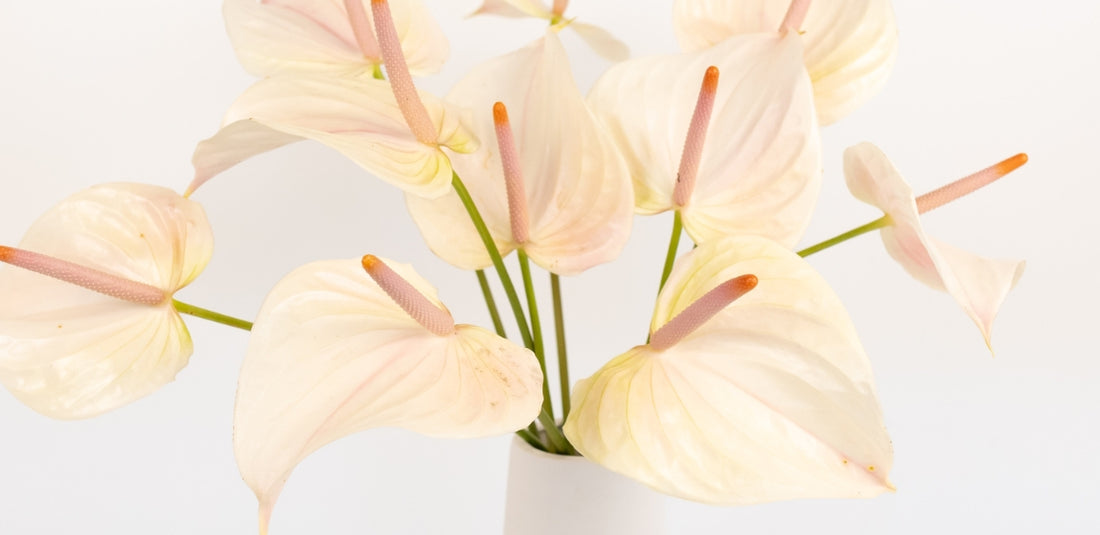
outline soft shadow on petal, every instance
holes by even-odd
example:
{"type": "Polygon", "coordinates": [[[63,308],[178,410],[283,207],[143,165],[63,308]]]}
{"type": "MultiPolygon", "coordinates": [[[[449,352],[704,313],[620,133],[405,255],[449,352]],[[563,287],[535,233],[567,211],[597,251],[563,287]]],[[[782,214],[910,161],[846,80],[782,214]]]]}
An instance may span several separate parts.
{"type": "Polygon", "coordinates": [[[934,289],[948,292],[979,328],[987,345],[991,348],[992,323],[1000,306],[1024,272],[1025,262],[1016,260],[991,259],[972,254],[929,237],[924,233],[912,189],[882,151],[870,143],[862,143],[846,150],[844,155],[845,173],[849,188],[855,197],[884,211],[894,224],[881,230],[881,236],[888,253],[916,279],[934,289]]]}
{"type": "Polygon", "coordinates": [[[379,80],[332,77],[286,75],[262,80],[246,90],[230,108],[224,120],[225,126],[214,136],[198,144],[193,157],[196,175],[188,191],[193,191],[217,174],[250,157],[300,139],[315,140],[337,150],[380,178],[408,192],[424,196],[439,196],[449,190],[452,172],[448,158],[439,148],[445,146],[457,151],[476,150],[477,142],[462,124],[459,111],[449,109],[437,99],[426,93],[420,93],[429,115],[439,132],[438,144],[427,145],[417,141],[407,126],[388,84],[379,80]]]}
{"type": "MultiPolygon", "coordinates": [[[[127,302],[17,267],[3,266],[0,271],[0,381],[22,402],[50,417],[68,419],[92,417],[147,395],[172,380],[186,364],[192,351],[190,335],[169,301],[153,306],[127,302]]],[[[162,289],[169,294],[188,284],[204,269],[212,254],[213,236],[201,206],[168,189],[149,185],[116,183],[97,186],[71,196],[46,212],[30,227],[19,247],[162,289]]]]}
{"type": "MultiPolygon", "coordinates": [[[[571,275],[616,258],[625,244],[631,227],[631,186],[628,171],[612,140],[588,108],[573,79],[566,54],[554,30],[547,30],[545,37],[523,49],[482,64],[463,79],[447,97],[448,102],[472,110],[474,134],[483,140],[479,152],[452,156],[452,163],[468,188],[502,254],[516,248],[511,233],[503,172],[490,111],[495,101],[506,104],[521,161],[530,223],[530,238],[523,248],[535,263],[558,274],[571,275]]],[[[433,252],[450,263],[466,270],[490,266],[490,258],[459,200],[454,192],[435,200],[407,198],[409,210],[433,252]]]]}
{"type": "MultiPolygon", "coordinates": [[[[898,29],[890,0],[835,0],[811,2],[802,29],[806,66],[813,81],[818,116],[822,125],[828,125],[849,114],[881,90],[890,74],[897,52],[898,29]]],[[[777,31],[791,0],[677,0],[674,6],[674,25],[678,39],[685,50],[696,51],[714,46],[733,35],[777,31]]]]}
{"type": "Polygon", "coordinates": [[[820,187],[821,169],[820,139],[813,106],[812,89],[801,60],[801,45],[796,35],[760,34],[732,37],[717,46],[698,53],[639,58],[614,66],[596,83],[587,100],[610,131],[629,164],[634,182],[636,211],[645,215],[673,209],[672,196],[682,150],[704,72],[711,65],[718,67],[720,75],[714,109],[700,160],[697,184],[689,203],[682,211],[685,229],[696,242],[702,243],[729,234],[763,235],[791,247],[798,241],[810,219],[820,187]]]}
{"type": "Polygon", "coordinates": [[[731,278],[750,273],[759,277],[759,285],[676,345],[662,352],[641,345],[614,359],[590,377],[579,382],[573,392],[574,409],[565,425],[565,433],[582,454],[606,467],[636,479],[664,493],[701,502],[732,505],[801,498],[871,497],[893,489],[887,478],[892,464],[892,446],[884,428],[870,367],[844,309],[824,280],[796,255],[777,244],[759,237],[738,237],[708,242],[680,259],[660,297],[653,325],[660,325],[710,289],[731,278]]]}
{"type": "MultiPolygon", "coordinates": [[[[234,446],[241,474],[260,500],[261,511],[269,514],[287,478],[298,463],[315,450],[346,435],[371,428],[387,426],[400,427],[432,436],[460,438],[502,434],[521,428],[533,420],[540,409],[542,377],[536,359],[531,352],[478,327],[460,324],[453,335],[434,336],[409,317],[363,270],[359,260],[314,262],[298,269],[279,282],[266,299],[255,324],[239,380],[234,430],[234,446]]],[[[435,290],[408,266],[385,262],[431,301],[440,306],[435,290]]]]}
{"type": "MultiPolygon", "coordinates": [[[[336,0],[226,0],[222,8],[227,30],[239,60],[249,73],[262,77],[287,73],[343,74],[369,77],[380,58],[366,58],[359,49],[343,1],[336,0]]],[[[391,0],[390,5],[398,35],[411,72],[416,76],[437,72],[449,55],[449,45],[443,32],[420,0],[391,0]]],[[[369,2],[365,2],[365,12],[369,21],[372,17],[369,2]]]]}

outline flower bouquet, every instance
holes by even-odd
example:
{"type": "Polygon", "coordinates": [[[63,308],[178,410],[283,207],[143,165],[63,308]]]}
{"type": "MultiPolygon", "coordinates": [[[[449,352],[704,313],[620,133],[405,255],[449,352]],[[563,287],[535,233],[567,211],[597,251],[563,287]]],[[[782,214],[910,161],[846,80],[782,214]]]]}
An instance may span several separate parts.
{"type": "Polygon", "coordinates": [[[993,317],[1024,268],[1022,262],[983,258],[930,238],[922,229],[919,216],[988,184],[1026,163],[1022,153],[923,195],[916,195],[881,151],[866,142],[844,151],[844,174],[853,196],[883,211],[883,216],[815,245],[795,251],[813,212],[823,178],[820,127],[842,119],[883,87],[894,59],[898,34],[887,0],[676,0],[672,19],[684,50],[674,55],[626,60],[627,48],[608,31],[568,16],[568,1],[487,0],[476,14],[543,18],[549,27],[529,45],[478,66],[443,97],[417,89],[414,77],[438,70],[450,46],[421,0],[225,0],[224,13],[229,36],[245,69],[260,78],[231,105],[219,130],[194,149],[194,178],[181,192],[137,183],[107,183],[69,196],[33,223],[18,246],[0,246],[0,348],[0,381],[20,402],[57,419],[91,418],[137,400],[173,380],[192,354],[192,342],[181,313],[251,331],[234,407],[233,445],[241,475],[258,499],[260,532],[266,532],[279,495],[297,465],[314,451],[351,433],[396,426],[434,437],[465,438],[514,433],[524,447],[561,457],[578,456],[671,496],[712,504],[736,505],[788,499],[871,497],[894,489],[889,477],[893,457],[869,363],[840,299],[804,258],[867,232],[879,231],[886,249],[914,278],[955,298],[989,343],[993,317]],[[251,157],[303,139],[323,143],[405,193],[409,212],[431,251],[453,266],[475,273],[493,324],[489,328],[456,322],[433,286],[406,263],[367,252],[359,258],[315,261],[293,271],[272,288],[252,322],[174,299],[175,292],[197,279],[213,254],[213,233],[196,196],[216,194],[217,175],[251,157]],[[634,216],[672,213],[665,265],[651,267],[657,302],[647,332],[588,378],[570,379],[561,287],[569,278],[616,259],[627,241],[634,216]],[[614,63],[586,95],[576,86],[560,36],[571,31],[614,63]],[[536,279],[546,277],[552,306],[537,301],[536,279]],[[490,277],[505,291],[499,305],[490,277]]]}

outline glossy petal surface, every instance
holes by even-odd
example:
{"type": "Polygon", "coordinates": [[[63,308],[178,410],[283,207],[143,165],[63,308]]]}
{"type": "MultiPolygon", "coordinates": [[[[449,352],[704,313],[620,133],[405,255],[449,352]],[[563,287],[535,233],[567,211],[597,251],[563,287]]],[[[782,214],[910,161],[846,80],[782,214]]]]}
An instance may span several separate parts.
{"type": "MultiPolygon", "coordinates": [[[[801,26],[807,68],[813,81],[817,108],[821,125],[830,124],[847,115],[879,91],[885,83],[896,57],[898,31],[890,0],[831,0],[811,2],[806,18],[801,26]]],[[[787,0],[677,0],[674,6],[674,26],[682,47],[689,51],[702,50],[716,45],[733,35],[777,31],[791,2],[787,0]]]]}
{"type": "MultiPolygon", "coordinates": [[[[491,108],[499,100],[507,106],[523,169],[531,235],[524,249],[533,261],[556,274],[572,275],[615,258],[625,244],[631,227],[632,203],[629,171],[608,134],[586,105],[572,77],[567,56],[555,32],[548,30],[544,38],[521,50],[490,61],[473,70],[447,97],[448,102],[473,110],[475,135],[484,141],[477,152],[452,157],[452,163],[467,186],[503,255],[516,248],[510,228],[504,175],[495,136],[491,108]]],[[[431,249],[443,259],[462,269],[481,269],[492,263],[456,193],[452,192],[438,199],[430,200],[407,195],[409,209],[431,249]]]]}
{"type": "Polygon", "coordinates": [[[511,17],[531,17],[538,18],[549,19],[554,16],[550,9],[544,3],[539,0],[484,0],[482,6],[477,9],[473,14],[490,14],[511,17]]]}
{"type": "MultiPolygon", "coordinates": [[[[269,514],[286,480],[298,462],[324,445],[352,433],[376,427],[394,426],[437,437],[474,437],[505,433],[526,426],[540,412],[542,376],[536,359],[531,352],[476,326],[458,325],[453,335],[435,336],[409,317],[364,271],[358,260],[313,262],[296,270],[277,284],[264,303],[255,324],[239,382],[234,431],[235,452],[242,475],[259,499],[263,516],[269,514]]],[[[440,307],[435,290],[408,266],[387,261],[387,265],[440,307]]]]}
{"type": "Polygon", "coordinates": [[[589,104],[609,128],[628,162],[634,182],[636,211],[646,215],[673,209],[672,197],[681,155],[702,78],[708,66],[717,66],[721,72],[707,138],[703,147],[695,191],[681,212],[687,233],[699,244],[728,234],[759,234],[793,247],[810,219],[820,187],[821,151],[810,83],[801,60],[801,45],[797,36],[761,35],[737,36],[703,52],[635,59],[612,67],[596,84],[589,96],[589,104]]]}
{"type": "MultiPolygon", "coordinates": [[[[226,0],[223,9],[227,30],[240,62],[251,73],[257,76],[268,76],[290,72],[362,75],[370,76],[375,65],[382,63],[380,57],[366,58],[357,43],[343,0],[226,0]]],[[[420,0],[390,0],[390,5],[398,35],[411,72],[417,76],[437,72],[449,55],[449,45],[441,29],[420,0]]],[[[366,17],[372,20],[370,1],[364,1],[366,17]]]]}
{"type": "Polygon", "coordinates": [[[337,150],[380,178],[416,195],[439,196],[450,188],[452,172],[450,162],[439,146],[445,146],[459,152],[473,151],[478,144],[460,120],[458,113],[427,93],[420,94],[431,118],[439,133],[438,145],[419,143],[409,129],[388,84],[380,80],[333,77],[287,75],[269,78],[256,83],[242,94],[226,114],[221,131],[197,145],[193,158],[196,175],[189,189],[193,191],[215,175],[250,157],[301,139],[315,140],[337,150]]]}
{"type": "Polygon", "coordinates": [[[887,479],[892,463],[892,448],[884,426],[870,367],[842,304],[818,274],[796,255],[773,242],[759,237],[732,237],[706,243],[680,259],[659,298],[652,325],[655,330],[715,286],[740,275],[756,274],[760,284],[668,350],[657,351],[648,346],[634,347],[576,385],[573,396],[574,408],[565,426],[565,434],[582,454],[605,467],[640,481],[664,493],[701,502],[732,505],[800,498],[870,497],[892,489],[887,479]]]}
{"type": "Polygon", "coordinates": [[[920,222],[914,194],[899,172],[878,148],[868,142],[849,148],[845,153],[845,173],[849,188],[855,197],[884,211],[893,221],[893,225],[882,229],[881,236],[887,250],[914,278],[935,289],[948,292],[980,329],[987,345],[991,344],[992,325],[997,311],[1009,292],[1023,274],[1025,261],[992,259],[975,255],[926,236],[920,222]]]}
{"type": "MultiPolygon", "coordinates": [[[[37,411],[55,418],[70,419],[92,417],[143,397],[174,379],[177,372],[185,366],[193,349],[188,331],[168,298],[163,304],[152,306],[127,302],[17,267],[3,266],[0,271],[0,381],[19,399],[37,411]]],[[[96,186],[72,196],[47,211],[27,232],[19,247],[163,289],[169,295],[193,280],[210,260],[213,244],[212,233],[201,206],[168,189],[150,185],[121,183],[96,186]]]]}

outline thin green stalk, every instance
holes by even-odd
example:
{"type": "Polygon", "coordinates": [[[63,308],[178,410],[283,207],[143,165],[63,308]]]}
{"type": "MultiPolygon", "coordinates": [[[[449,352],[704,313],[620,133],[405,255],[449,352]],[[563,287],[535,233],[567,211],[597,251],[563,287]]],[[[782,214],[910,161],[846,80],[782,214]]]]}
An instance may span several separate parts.
{"type": "Polygon", "coordinates": [[[487,277],[482,269],[478,269],[476,273],[482,293],[496,333],[503,338],[507,338],[502,321],[489,285],[487,277]]]}
{"type": "Polygon", "coordinates": [[[534,343],[516,289],[487,227],[469,193],[457,173],[453,173],[452,184],[469,215],[491,258],[494,266],[503,285],[522,337],[525,347],[534,348],[534,343]]]}
{"type": "Polygon", "coordinates": [[[863,225],[801,250],[797,254],[802,257],[808,256],[863,234],[891,225],[893,223],[888,215],[863,225]]]}
{"type": "Polygon", "coordinates": [[[554,316],[558,365],[563,421],[568,418],[571,408],[570,386],[563,309],[559,276],[551,272],[550,277],[554,311],[554,316]]]}
{"type": "Polygon", "coordinates": [[[658,292],[662,290],[669,277],[678,251],[680,239],[682,232],[682,220],[679,211],[675,211],[673,227],[665,262],[663,269],[658,292]]]}
{"type": "Polygon", "coordinates": [[[567,455],[573,455],[575,451],[557,426],[552,416],[548,415],[545,410],[540,413],[539,418],[545,429],[547,438],[550,443],[551,447],[548,451],[552,453],[567,455]]]}
{"type": "Polygon", "coordinates": [[[541,442],[538,438],[536,433],[532,433],[527,429],[521,429],[515,432],[523,440],[536,449],[545,451],[546,447],[541,442]]]}
{"type": "Polygon", "coordinates": [[[380,64],[374,64],[372,71],[372,77],[377,80],[385,80],[385,76],[383,72],[380,64]]]}
{"type": "Polygon", "coordinates": [[[175,309],[182,314],[187,314],[232,327],[248,331],[252,329],[253,323],[230,316],[192,305],[173,299],[172,302],[175,309]]]}
{"type": "Polygon", "coordinates": [[[549,390],[547,369],[545,359],[545,352],[540,319],[536,300],[535,291],[531,275],[528,257],[522,249],[518,249],[517,254],[525,290],[533,335],[534,346],[533,348],[544,378],[542,386],[543,394],[542,410],[549,415],[551,421],[554,422],[554,414],[549,390]]]}

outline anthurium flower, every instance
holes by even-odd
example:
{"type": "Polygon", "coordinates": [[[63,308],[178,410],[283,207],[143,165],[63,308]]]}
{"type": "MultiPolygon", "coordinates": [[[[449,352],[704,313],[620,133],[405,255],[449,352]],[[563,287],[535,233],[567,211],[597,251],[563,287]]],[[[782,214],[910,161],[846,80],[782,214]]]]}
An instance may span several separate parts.
{"type": "Polygon", "coordinates": [[[598,54],[611,61],[617,62],[627,59],[630,53],[626,45],[606,30],[600,27],[565,18],[564,13],[570,0],[555,0],[550,8],[541,0],[484,0],[483,5],[472,15],[489,14],[519,18],[528,17],[547,20],[557,30],[568,27],[572,29],[598,54]]]}
{"type": "MultiPolygon", "coordinates": [[[[819,121],[825,126],[846,116],[881,90],[892,68],[897,52],[897,27],[890,0],[841,0],[815,1],[795,0],[795,3],[809,3],[805,19],[798,28],[802,36],[806,66],[812,79],[819,121]]],[[[677,0],[674,6],[674,26],[681,45],[686,51],[698,51],[717,45],[731,36],[759,32],[772,32],[779,28],[792,4],[792,0],[677,0]]]]}
{"type": "Polygon", "coordinates": [[[261,80],[245,91],[231,106],[224,119],[222,128],[212,137],[199,143],[193,156],[195,177],[188,189],[190,193],[221,172],[251,157],[296,141],[307,139],[318,141],[340,152],[380,178],[415,195],[439,196],[450,188],[452,170],[450,162],[440,147],[445,146],[459,152],[468,152],[477,148],[476,140],[460,121],[460,112],[450,109],[429,94],[419,93],[429,116],[432,137],[423,142],[410,129],[387,82],[381,80],[315,76],[284,75],[261,80]]]}
{"type": "Polygon", "coordinates": [[[238,387],[233,443],[242,477],[259,498],[262,530],[288,476],[300,461],[322,446],[352,433],[376,427],[399,427],[436,437],[474,437],[505,433],[525,426],[535,418],[541,408],[543,376],[533,353],[477,326],[457,325],[437,298],[435,289],[408,266],[368,255],[361,260],[320,261],[299,268],[278,283],[265,300],[253,329],[238,387]]]}
{"type": "MultiPolygon", "coordinates": [[[[384,62],[373,27],[373,17],[366,0],[226,0],[222,8],[228,33],[241,64],[252,74],[263,77],[289,72],[370,75],[384,62]]],[[[421,0],[392,0],[393,17],[403,52],[413,73],[419,75],[437,72],[449,55],[449,45],[442,31],[421,0]]]]}
{"type": "Polygon", "coordinates": [[[636,212],[649,215],[672,209],[678,209],[688,234],[699,244],[729,234],[763,235],[790,247],[796,243],[808,223],[820,189],[821,151],[810,81],[803,66],[801,40],[795,32],[735,36],[714,47],[695,53],[634,59],[614,66],[598,81],[588,97],[588,103],[606,125],[629,163],[634,186],[636,212]],[[693,145],[688,135],[704,74],[712,65],[722,74],[708,97],[714,102],[704,142],[700,140],[694,187],[681,199],[674,199],[682,150],[693,145]]]}
{"type": "Polygon", "coordinates": [[[1025,267],[1025,261],[992,259],[975,255],[928,237],[921,226],[919,215],[987,184],[1026,163],[1027,155],[1020,154],[948,186],[918,197],[882,151],[870,143],[862,143],[846,150],[844,156],[845,173],[849,188],[855,197],[884,211],[892,224],[881,229],[881,237],[888,252],[917,280],[935,289],[948,292],[980,329],[987,345],[991,347],[991,333],[994,317],[1007,295],[1022,275],[1025,267]]]}
{"type": "Polygon", "coordinates": [[[170,381],[187,363],[193,348],[188,330],[173,306],[172,294],[192,281],[208,263],[212,253],[212,233],[201,206],[165,188],[141,184],[117,183],[96,186],[71,196],[49,210],[32,225],[17,248],[0,246],[0,261],[15,265],[0,270],[0,381],[16,397],[41,414],[60,419],[86,418],[108,411],[149,394],[170,381]]]}
{"type": "Polygon", "coordinates": [[[822,278],[799,256],[763,237],[741,236],[707,242],[680,259],[659,297],[652,323],[650,343],[627,351],[575,386],[572,409],[563,431],[578,451],[591,460],[673,496],[714,504],[749,504],[783,499],[869,497],[894,489],[887,479],[892,465],[892,447],[884,426],[870,367],[844,307],[822,278]]]}
{"type": "Polygon", "coordinates": [[[390,80],[296,75],[277,76],[261,81],[250,88],[232,105],[217,135],[197,145],[193,158],[195,176],[187,191],[186,196],[217,174],[250,157],[301,139],[313,139],[338,150],[369,171],[411,193],[435,198],[450,190],[452,171],[450,161],[440,148],[445,146],[459,153],[476,150],[477,143],[460,121],[461,112],[448,108],[435,98],[416,89],[400,46],[398,31],[387,0],[372,0],[371,9],[378,43],[390,80]]]}
{"type": "MultiPolygon", "coordinates": [[[[446,101],[474,111],[473,134],[482,139],[493,139],[503,125],[517,156],[513,157],[497,143],[484,142],[477,152],[453,155],[451,161],[468,188],[502,255],[521,246],[533,261],[554,273],[571,275],[615,258],[624,246],[631,228],[632,202],[630,174],[611,137],[588,108],[573,79],[565,50],[554,30],[548,30],[543,38],[528,46],[474,68],[449,94],[446,101]],[[512,218],[507,197],[505,162],[515,162],[515,169],[522,178],[526,236],[516,237],[511,224],[512,218]],[[495,114],[495,102],[503,103],[495,114]]],[[[406,195],[409,210],[431,249],[444,260],[462,269],[479,269],[491,265],[491,259],[456,193],[452,192],[435,200],[406,195]]]]}

